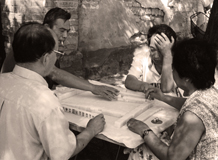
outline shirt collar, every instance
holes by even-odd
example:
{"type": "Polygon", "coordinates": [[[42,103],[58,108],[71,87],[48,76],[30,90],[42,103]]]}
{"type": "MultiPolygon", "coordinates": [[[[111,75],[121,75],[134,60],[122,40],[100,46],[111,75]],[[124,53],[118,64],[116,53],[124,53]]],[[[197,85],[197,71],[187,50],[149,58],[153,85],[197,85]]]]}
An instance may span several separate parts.
{"type": "Polygon", "coordinates": [[[48,86],[48,85],[44,78],[39,74],[35,72],[20,66],[16,65],[15,66],[13,70],[13,73],[17,75],[26,79],[30,79],[31,80],[36,81],[44,85],[48,86]]]}
{"type": "Polygon", "coordinates": [[[153,62],[151,62],[150,69],[151,71],[157,75],[161,76],[162,75],[158,73],[153,62]]]}

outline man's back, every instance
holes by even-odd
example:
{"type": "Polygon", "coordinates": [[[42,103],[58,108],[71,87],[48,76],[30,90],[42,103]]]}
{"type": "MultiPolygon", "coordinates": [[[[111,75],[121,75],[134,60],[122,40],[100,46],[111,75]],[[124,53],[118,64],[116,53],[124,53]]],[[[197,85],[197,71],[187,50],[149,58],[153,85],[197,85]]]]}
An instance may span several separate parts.
{"type": "Polygon", "coordinates": [[[0,159],[11,159],[9,160],[18,159],[48,159],[48,157],[68,159],[72,153],[72,146],[75,146],[75,136],[71,133],[64,134],[60,135],[58,134],[62,129],[67,132],[66,128],[68,128],[68,122],[66,121],[58,100],[53,93],[53,92],[48,89],[46,81],[39,75],[35,72],[26,69],[22,67],[16,66],[13,72],[0,75],[0,115],[0,159]],[[64,143],[57,144],[57,138],[64,143]],[[64,154],[57,152],[63,152],[63,149],[65,153],[65,157],[61,156],[64,154]],[[67,136],[71,136],[71,143],[69,140],[67,136]],[[60,150],[59,147],[65,148],[60,150]],[[70,144],[71,148],[68,148],[70,144]]]}

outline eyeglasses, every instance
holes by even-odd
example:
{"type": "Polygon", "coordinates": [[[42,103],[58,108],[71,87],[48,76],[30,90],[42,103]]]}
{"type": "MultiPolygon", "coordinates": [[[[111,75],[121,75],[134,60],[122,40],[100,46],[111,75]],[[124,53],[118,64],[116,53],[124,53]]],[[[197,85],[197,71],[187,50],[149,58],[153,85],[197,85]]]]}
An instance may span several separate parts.
{"type": "Polygon", "coordinates": [[[64,55],[65,53],[64,52],[60,52],[56,50],[52,50],[57,54],[64,55]]]}

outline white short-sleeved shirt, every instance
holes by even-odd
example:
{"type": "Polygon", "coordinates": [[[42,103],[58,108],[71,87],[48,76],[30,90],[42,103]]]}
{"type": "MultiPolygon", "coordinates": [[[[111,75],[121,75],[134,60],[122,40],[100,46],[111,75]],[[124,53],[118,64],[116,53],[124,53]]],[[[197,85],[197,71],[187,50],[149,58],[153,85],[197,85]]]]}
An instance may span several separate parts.
{"type": "Polygon", "coordinates": [[[0,74],[0,160],[45,160],[49,159],[56,160],[66,160],[70,158],[76,147],[76,139],[74,134],[69,129],[69,123],[65,118],[63,109],[58,100],[51,90],[49,90],[46,81],[37,73],[16,65],[12,73],[0,74]]]}
{"type": "Polygon", "coordinates": [[[150,57],[150,53],[149,48],[147,45],[140,46],[142,47],[136,49],[134,53],[134,57],[128,75],[134,75],[138,80],[149,83],[160,83],[161,81],[161,75],[157,72],[153,63],[150,57]]]}

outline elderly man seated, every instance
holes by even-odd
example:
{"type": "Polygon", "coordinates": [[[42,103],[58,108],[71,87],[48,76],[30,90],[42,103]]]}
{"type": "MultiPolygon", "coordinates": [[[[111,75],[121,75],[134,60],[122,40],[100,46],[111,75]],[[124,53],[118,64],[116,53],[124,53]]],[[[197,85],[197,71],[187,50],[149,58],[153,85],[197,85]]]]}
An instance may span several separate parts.
{"type": "Polygon", "coordinates": [[[41,24],[32,22],[31,23],[25,24],[15,33],[13,44],[14,56],[16,63],[15,67],[12,72],[0,74],[0,147],[0,159],[9,160],[45,160],[49,159],[56,160],[66,160],[78,153],[85,147],[94,136],[103,130],[105,123],[104,115],[100,114],[88,122],[86,129],[75,137],[75,135],[69,129],[69,124],[65,118],[63,109],[59,103],[58,99],[48,87],[48,85],[43,77],[47,76],[52,70],[56,61],[58,52],[58,46],[56,34],[52,33],[52,30],[41,24]]]}

